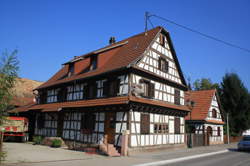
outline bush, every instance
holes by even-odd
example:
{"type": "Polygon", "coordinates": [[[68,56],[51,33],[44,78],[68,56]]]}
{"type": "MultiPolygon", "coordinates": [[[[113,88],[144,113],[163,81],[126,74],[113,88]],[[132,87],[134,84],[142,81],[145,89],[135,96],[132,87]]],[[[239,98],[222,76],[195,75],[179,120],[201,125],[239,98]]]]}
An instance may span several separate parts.
{"type": "Polygon", "coordinates": [[[38,145],[42,143],[43,138],[40,136],[34,136],[33,139],[34,145],[38,145]]]}
{"type": "Polygon", "coordinates": [[[7,156],[7,153],[3,151],[1,152],[0,153],[0,164],[1,166],[1,162],[4,161],[7,156]]]}
{"type": "Polygon", "coordinates": [[[62,143],[62,141],[58,139],[56,139],[52,140],[51,148],[52,147],[57,147],[55,148],[61,147],[62,143]]]}

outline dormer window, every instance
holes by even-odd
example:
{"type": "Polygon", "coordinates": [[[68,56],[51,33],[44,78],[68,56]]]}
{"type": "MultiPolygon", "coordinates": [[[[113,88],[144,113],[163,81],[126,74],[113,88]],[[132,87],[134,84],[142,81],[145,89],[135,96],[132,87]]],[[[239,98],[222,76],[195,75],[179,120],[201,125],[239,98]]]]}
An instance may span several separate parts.
{"type": "Polygon", "coordinates": [[[97,67],[97,55],[94,55],[90,57],[90,71],[93,70],[95,70],[97,67]]]}
{"type": "Polygon", "coordinates": [[[158,63],[159,70],[164,72],[168,72],[169,64],[167,60],[161,57],[159,59],[159,63],[158,61],[159,65],[158,63]]]}
{"type": "Polygon", "coordinates": [[[72,76],[74,73],[74,63],[69,63],[69,66],[68,77],[72,76]]]}

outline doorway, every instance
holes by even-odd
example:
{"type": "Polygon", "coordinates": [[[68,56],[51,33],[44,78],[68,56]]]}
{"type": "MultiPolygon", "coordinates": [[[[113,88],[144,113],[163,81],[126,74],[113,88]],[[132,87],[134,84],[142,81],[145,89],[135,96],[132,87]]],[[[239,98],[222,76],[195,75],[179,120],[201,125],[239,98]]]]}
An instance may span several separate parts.
{"type": "Polygon", "coordinates": [[[110,144],[114,144],[115,142],[115,133],[116,117],[116,113],[114,112],[106,112],[105,115],[105,127],[104,131],[106,136],[107,136],[107,143],[110,144]]]}

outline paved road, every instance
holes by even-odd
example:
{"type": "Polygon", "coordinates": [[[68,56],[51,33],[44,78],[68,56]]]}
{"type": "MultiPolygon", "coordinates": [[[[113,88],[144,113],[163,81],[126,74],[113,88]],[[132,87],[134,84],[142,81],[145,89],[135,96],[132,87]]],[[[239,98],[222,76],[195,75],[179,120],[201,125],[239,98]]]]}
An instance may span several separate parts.
{"type": "Polygon", "coordinates": [[[233,151],[225,153],[216,155],[189,160],[171,164],[167,164],[166,166],[250,166],[250,153],[248,152],[242,152],[233,151]]]}

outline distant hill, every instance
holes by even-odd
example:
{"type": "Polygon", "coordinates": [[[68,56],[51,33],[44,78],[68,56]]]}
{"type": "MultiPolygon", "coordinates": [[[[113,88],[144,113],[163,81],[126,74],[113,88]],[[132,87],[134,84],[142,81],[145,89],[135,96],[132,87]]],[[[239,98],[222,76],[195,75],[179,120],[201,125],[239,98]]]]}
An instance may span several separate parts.
{"type": "Polygon", "coordinates": [[[42,84],[44,82],[36,81],[24,78],[17,78],[15,85],[15,87],[13,89],[14,97],[11,103],[16,106],[20,106],[25,105],[33,101],[34,97],[33,93],[33,89],[34,89],[42,84]]]}

